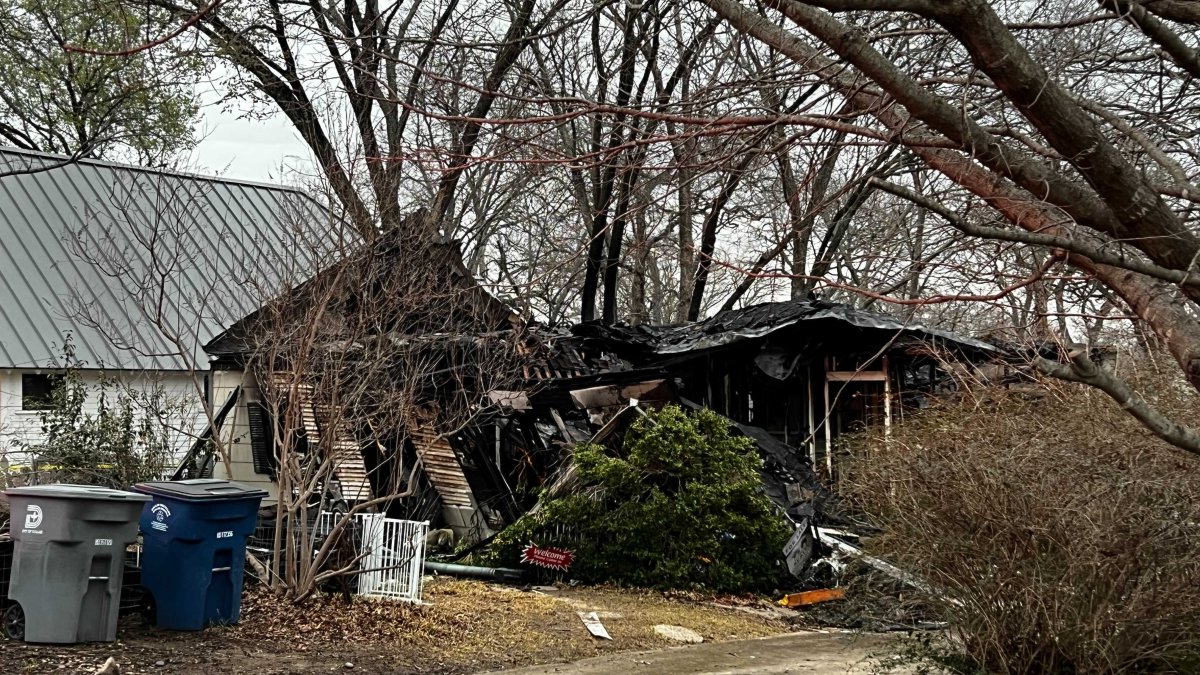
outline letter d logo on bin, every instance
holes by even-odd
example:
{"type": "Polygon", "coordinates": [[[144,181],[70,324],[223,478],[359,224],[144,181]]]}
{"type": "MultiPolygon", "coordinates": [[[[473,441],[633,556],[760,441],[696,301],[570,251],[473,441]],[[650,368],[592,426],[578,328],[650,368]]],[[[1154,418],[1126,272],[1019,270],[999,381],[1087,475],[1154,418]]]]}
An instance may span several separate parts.
{"type": "Polygon", "coordinates": [[[41,525],[43,518],[43,513],[41,507],[35,504],[30,504],[27,508],[27,512],[25,518],[25,530],[27,531],[36,529],[41,525]]]}

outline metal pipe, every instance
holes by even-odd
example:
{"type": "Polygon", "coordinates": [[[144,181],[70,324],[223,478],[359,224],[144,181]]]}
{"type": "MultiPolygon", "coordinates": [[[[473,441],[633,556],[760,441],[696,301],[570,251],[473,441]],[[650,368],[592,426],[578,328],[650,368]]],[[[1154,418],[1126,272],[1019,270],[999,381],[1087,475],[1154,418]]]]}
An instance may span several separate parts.
{"type": "Polygon", "coordinates": [[[491,579],[506,581],[513,581],[521,579],[524,575],[524,570],[505,568],[495,568],[424,561],[424,571],[457,576],[491,579]]]}

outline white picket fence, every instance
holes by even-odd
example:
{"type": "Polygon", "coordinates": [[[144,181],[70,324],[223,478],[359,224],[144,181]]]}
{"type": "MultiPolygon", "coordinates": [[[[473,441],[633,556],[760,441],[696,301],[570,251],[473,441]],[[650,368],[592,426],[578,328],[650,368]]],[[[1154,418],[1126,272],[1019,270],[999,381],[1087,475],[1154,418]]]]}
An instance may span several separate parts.
{"type": "MultiPolygon", "coordinates": [[[[357,595],[379,597],[417,603],[421,602],[423,567],[425,556],[425,542],[429,523],[386,518],[383,514],[360,513],[353,516],[359,537],[358,556],[357,595]]],[[[318,532],[329,533],[345,515],[340,513],[322,512],[318,520],[318,532]]]]}

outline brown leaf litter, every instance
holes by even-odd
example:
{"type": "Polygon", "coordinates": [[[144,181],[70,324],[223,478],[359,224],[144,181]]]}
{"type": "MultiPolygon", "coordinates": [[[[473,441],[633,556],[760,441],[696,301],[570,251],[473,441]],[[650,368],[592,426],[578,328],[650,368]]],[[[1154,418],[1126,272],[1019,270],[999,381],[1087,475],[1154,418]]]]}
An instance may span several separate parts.
{"type": "Polygon", "coordinates": [[[331,671],[383,673],[466,673],[524,665],[571,661],[603,654],[670,646],[653,628],[657,623],[683,626],[698,632],[707,642],[766,636],[788,631],[786,620],[714,604],[702,595],[670,597],[660,593],[609,588],[557,588],[553,590],[529,591],[480,582],[441,578],[427,584],[422,605],[356,597],[348,607],[339,596],[320,596],[298,606],[262,589],[253,589],[244,597],[241,624],[231,627],[217,627],[196,633],[175,633],[148,629],[126,620],[114,645],[36,646],[0,641],[0,673],[91,673],[111,655],[121,664],[123,675],[182,673],[202,675],[285,675],[331,671]],[[595,640],[579,620],[578,611],[596,611],[614,640],[595,640]]]}

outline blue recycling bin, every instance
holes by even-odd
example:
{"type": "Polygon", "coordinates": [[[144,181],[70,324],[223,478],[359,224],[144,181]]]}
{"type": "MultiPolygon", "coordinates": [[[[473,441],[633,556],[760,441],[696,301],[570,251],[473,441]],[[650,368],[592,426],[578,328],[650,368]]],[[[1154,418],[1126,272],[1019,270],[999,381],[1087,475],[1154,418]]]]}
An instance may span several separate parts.
{"type": "Polygon", "coordinates": [[[266,491],[219,479],[194,479],[180,481],[139,483],[133,489],[152,497],[143,508],[140,525],[143,537],[142,584],[152,599],[156,626],[167,630],[200,630],[211,624],[233,624],[239,620],[246,540],[255,530],[259,505],[266,491]]]}

